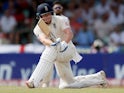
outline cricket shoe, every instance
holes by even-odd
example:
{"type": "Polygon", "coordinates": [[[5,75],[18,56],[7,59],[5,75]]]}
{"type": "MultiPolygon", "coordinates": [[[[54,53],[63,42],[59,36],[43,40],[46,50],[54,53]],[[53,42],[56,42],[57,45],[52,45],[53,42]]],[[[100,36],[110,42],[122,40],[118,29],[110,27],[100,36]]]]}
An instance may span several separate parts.
{"type": "Polygon", "coordinates": [[[28,88],[35,88],[33,82],[26,81],[26,84],[28,88]]]}
{"type": "Polygon", "coordinates": [[[104,82],[99,85],[103,88],[107,88],[108,86],[108,82],[107,81],[105,72],[103,70],[101,71],[100,72],[101,76],[103,81],[104,82]]]}

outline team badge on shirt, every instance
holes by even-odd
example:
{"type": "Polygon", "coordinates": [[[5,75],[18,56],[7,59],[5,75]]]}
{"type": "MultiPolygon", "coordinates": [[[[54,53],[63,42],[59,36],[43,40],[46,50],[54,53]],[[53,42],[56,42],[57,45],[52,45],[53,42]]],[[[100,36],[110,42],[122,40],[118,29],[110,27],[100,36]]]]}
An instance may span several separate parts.
{"type": "Polygon", "coordinates": [[[69,23],[67,22],[64,23],[66,24],[64,25],[69,26],[69,23]]]}

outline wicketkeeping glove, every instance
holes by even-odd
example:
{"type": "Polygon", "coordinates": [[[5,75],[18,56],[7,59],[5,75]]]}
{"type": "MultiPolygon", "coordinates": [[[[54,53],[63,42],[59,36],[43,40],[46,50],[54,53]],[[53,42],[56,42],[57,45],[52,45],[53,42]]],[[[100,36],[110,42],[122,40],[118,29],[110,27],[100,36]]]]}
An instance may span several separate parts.
{"type": "Polygon", "coordinates": [[[56,46],[61,42],[61,38],[57,38],[55,42],[54,42],[49,46],[56,46]]]}
{"type": "Polygon", "coordinates": [[[60,52],[63,52],[67,50],[68,46],[68,45],[65,41],[61,41],[63,42],[60,42],[60,52]]]}

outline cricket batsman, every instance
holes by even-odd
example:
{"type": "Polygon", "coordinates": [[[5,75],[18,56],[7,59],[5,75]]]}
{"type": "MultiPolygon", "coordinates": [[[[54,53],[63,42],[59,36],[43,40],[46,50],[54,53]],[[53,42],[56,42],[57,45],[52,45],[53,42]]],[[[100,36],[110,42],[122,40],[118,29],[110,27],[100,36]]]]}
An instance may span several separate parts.
{"type": "MultiPolygon", "coordinates": [[[[57,0],[57,2],[56,0],[53,4],[53,8],[52,6],[54,15],[61,16],[65,17],[66,18],[66,22],[70,23],[69,22],[69,19],[65,16],[63,14],[63,6],[61,2],[57,0]]],[[[48,74],[47,76],[46,74],[46,76],[41,83],[41,87],[49,87],[50,82],[52,78],[54,68],[54,64],[53,66],[48,74]]]]}
{"type": "Polygon", "coordinates": [[[33,31],[36,36],[43,45],[44,43],[45,48],[34,71],[28,81],[26,81],[26,85],[30,88],[36,88],[39,86],[40,82],[42,82],[46,76],[50,71],[54,64],[58,75],[60,78],[59,88],[61,89],[66,88],[80,88],[92,86],[97,85],[106,86],[107,82],[106,81],[105,72],[103,71],[98,72],[94,74],[83,76],[77,76],[75,77],[72,72],[70,62],[72,60],[76,62],[76,63],[80,61],[82,58],[77,52],[75,47],[71,40],[72,40],[73,36],[70,25],[66,17],[62,16],[51,15],[53,14],[53,11],[51,7],[46,3],[41,3],[43,4],[38,5],[37,11],[37,15],[39,19],[40,20],[44,20],[42,21],[43,25],[40,26],[39,24],[36,25],[33,31]],[[43,29],[46,29],[48,25],[49,30],[51,31],[49,33],[44,31],[43,29]],[[46,23],[47,25],[46,27],[45,25],[46,23]],[[43,22],[45,22],[45,24],[44,24],[43,22]]]}

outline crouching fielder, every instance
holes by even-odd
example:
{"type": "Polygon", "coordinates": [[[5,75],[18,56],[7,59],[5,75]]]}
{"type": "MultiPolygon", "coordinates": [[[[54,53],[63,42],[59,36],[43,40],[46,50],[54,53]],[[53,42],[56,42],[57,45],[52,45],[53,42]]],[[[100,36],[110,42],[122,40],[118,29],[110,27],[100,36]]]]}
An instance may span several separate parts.
{"type": "Polygon", "coordinates": [[[76,61],[74,62],[79,62],[82,58],[77,52],[75,47],[72,42],[73,34],[71,30],[70,25],[68,22],[67,18],[66,18],[63,16],[58,16],[52,15],[52,9],[47,3],[43,3],[39,5],[37,9],[37,13],[40,20],[42,17],[42,19],[48,26],[52,34],[53,35],[48,36],[41,30],[38,24],[36,26],[34,29],[34,33],[41,42],[42,43],[46,46],[44,51],[43,52],[35,69],[28,81],[26,81],[26,85],[30,88],[35,88],[39,86],[39,83],[43,81],[46,76],[50,71],[53,65],[55,64],[55,67],[60,78],[60,81],[59,88],[80,88],[87,87],[95,85],[99,85],[97,84],[104,86],[106,83],[104,70],[97,73],[89,75],[83,76],[78,76],[74,77],[71,69],[70,62],[72,60],[76,61]]]}

